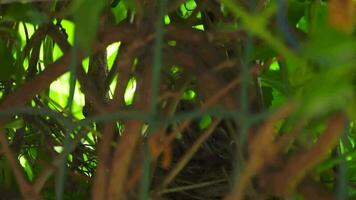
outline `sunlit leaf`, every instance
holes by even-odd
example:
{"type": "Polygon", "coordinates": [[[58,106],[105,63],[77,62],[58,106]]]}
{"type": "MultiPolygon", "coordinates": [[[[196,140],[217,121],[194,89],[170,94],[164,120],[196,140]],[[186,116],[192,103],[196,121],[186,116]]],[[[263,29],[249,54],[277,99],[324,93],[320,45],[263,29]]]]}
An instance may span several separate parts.
{"type": "Polygon", "coordinates": [[[115,42],[117,43],[114,43],[108,46],[106,50],[107,50],[107,59],[109,68],[110,70],[113,65],[114,61],[114,59],[115,59],[121,44],[120,42],[115,42]]]}
{"type": "Polygon", "coordinates": [[[29,180],[32,180],[34,176],[31,165],[29,163],[27,159],[23,156],[22,155],[19,159],[21,165],[24,169],[29,180]]]}
{"type": "Polygon", "coordinates": [[[196,96],[196,92],[194,90],[190,89],[186,91],[185,91],[182,98],[184,100],[193,100],[196,96]]]}
{"type": "MultiPolygon", "coordinates": [[[[68,98],[69,85],[68,83],[69,75],[70,74],[66,73],[59,78],[50,85],[50,89],[49,96],[59,107],[56,108],[60,110],[64,111],[63,110],[67,104],[68,98]]],[[[77,82],[75,90],[73,108],[73,112],[74,116],[80,119],[81,119],[85,116],[82,115],[82,109],[85,103],[84,96],[82,92],[80,90],[80,84],[78,83],[77,82]]]]}
{"type": "Polygon", "coordinates": [[[135,94],[136,88],[136,78],[132,77],[134,78],[131,78],[128,82],[124,95],[124,100],[126,105],[131,105],[133,102],[135,94]]]}
{"type": "Polygon", "coordinates": [[[127,8],[124,3],[125,2],[121,1],[120,2],[118,5],[111,9],[112,13],[114,14],[116,23],[120,23],[122,21],[127,18],[127,12],[128,12],[127,8]]]}

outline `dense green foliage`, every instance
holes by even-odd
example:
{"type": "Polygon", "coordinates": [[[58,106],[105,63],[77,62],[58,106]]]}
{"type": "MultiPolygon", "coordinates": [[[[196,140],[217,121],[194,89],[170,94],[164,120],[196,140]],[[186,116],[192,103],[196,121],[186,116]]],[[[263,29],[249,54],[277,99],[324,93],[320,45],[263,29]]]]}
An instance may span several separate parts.
{"type": "Polygon", "coordinates": [[[299,200],[356,199],[355,175],[356,171],[356,128],[356,2],[352,0],[162,0],[52,0],[32,1],[0,0],[0,199],[91,199],[95,200],[138,199],[237,199],[294,199],[299,200]]]}

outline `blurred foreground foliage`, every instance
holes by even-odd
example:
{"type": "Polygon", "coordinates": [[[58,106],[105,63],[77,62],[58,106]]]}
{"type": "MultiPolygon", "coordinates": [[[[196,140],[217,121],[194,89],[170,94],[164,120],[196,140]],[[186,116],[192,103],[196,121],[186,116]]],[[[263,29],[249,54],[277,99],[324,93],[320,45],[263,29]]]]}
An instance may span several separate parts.
{"type": "Polygon", "coordinates": [[[91,199],[95,200],[138,199],[237,199],[290,199],[301,200],[356,199],[355,175],[356,171],[356,72],[356,2],[352,0],[210,0],[152,0],[108,0],[14,1],[7,0],[0,3],[0,199],[91,199]]]}

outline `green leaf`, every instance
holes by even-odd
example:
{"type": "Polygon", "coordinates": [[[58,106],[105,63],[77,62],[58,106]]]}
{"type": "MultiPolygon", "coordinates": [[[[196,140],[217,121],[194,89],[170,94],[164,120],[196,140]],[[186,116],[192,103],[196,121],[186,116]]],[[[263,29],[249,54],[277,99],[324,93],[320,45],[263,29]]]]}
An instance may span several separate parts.
{"type": "Polygon", "coordinates": [[[185,91],[182,98],[184,100],[194,100],[196,96],[196,93],[193,89],[189,89],[185,91]]]}
{"type": "Polygon", "coordinates": [[[304,52],[305,56],[323,66],[328,66],[330,67],[335,65],[346,64],[350,64],[355,62],[356,48],[356,40],[350,36],[334,29],[328,26],[320,26],[311,37],[309,41],[305,43],[304,48],[304,52]]]}
{"type": "Polygon", "coordinates": [[[13,187],[14,181],[14,176],[13,178],[12,170],[7,161],[3,159],[0,159],[0,188],[4,188],[8,189],[12,187],[13,187]]]}
{"type": "Polygon", "coordinates": [[[86,0],[81,3],[81,5],[76,11],[74,15],[74,21],[76,26],[75,35],[76,41],[79,47],[84,53],[88,54],[91,50],[91,45],[93,40],[95,39],[98,29],[100,14],[105,5],[105,1],[99,0],[86,0]]]}
{"type": "Polygon", "coordinates": [[[261,75],[260,78],[263,84],[267,86],[270,86],[275,89],[279,92],[283,94],[285,94],[286,88],[284,87],[286,87],[282,80],[281,75],[281,74],[280,70],[269,70],[261,75]]]}
{"type": "Polygon", "coordinates": [[[269,59],[277,56],[277,52],[274,49],[267,45],[263,44],[264,45],[257,46],[252,53],[252,59],[264,60],[268,60],[269,59]]]}
{"type": "Polygon", "coordinates": [[[15,129],[22,128],[24,126],[24,122],[22,118],[18,118],[18,119],[13,120],[5,125],[5,126],[2,127],[4,128],[15,129]]]}
{"type": "Polygon", "coordinates": [[[32,180],[34,176],[32,168],[28,161],[25,157],[26,156],[20,156],[19,160],[21,165],[24,169],[29,180],[32,180]]]}
{"type": "Polygon", "coordinates": [[[272,105],[273,97],[273,89],[272,87],[262,86],[262,90],[263,96],[264,105],[268,108],[272,105]]]}
{"type": "Polygon", "coordinates": [[[133,103],[135,95],[136,87],[136,78],[132,77],[128,82],[127,85],[124,95],[124,100],[126,105],[131,105],[133,103]]]}
{"type": "Polygon", "coordinates": [[[299,101],[301,106],[299,110],[305,117],[309,117],[317,115],[320,116],[327,113],[331,111],[343,109],[350,103],[353,95],[353,88],[351,84],[351,78],[350,74],[354,71],[349,67],[337,67],[331,68],[315,75],[309,80],[308,80],[297,94],[297,98],[299,101]]]}
{"type": "Polygon", "coordinates": [[[46,64],[46,66],[52,63],[53,61],[54,44],[53,40],[51,38],[47,37],[46,37],[45,41],[43,43],[43,62],[45,66],[46,64]]]}
{"type": "Polygon", "coordinates": [[[297,0],[291,0],[290,2],[289,0],[288,11],[288,20],[292,25],[296,25],[304,15],[305,14],[305,10],[308,4],[307,2],[301,2],[297,0]]]}
{"type": "Polygon", "coordinates": [[[208,127],[212,122],[212,118],[208,115],[204,116],[202,118],[199,122],[199,128],[202,130],[208,127]]]}
{"type": "Polygon", "coordinates": [[[61,24],[64,29],[66,34],[68,35],[68,40],[71,45],[75,44],[74,43],[75,30],[76,31],[75,25],[72,21],[66,20],[61,20],[61,24]]]}
{"type": "Polygon", "coordinates": [[[14,63],[14,59],[12,54],[10,50],[4,45],[0,41],[0,55],[2,59],[0,59],[0,80],[3,81],[9,79],[13,73],[13,72],[12,68],[14,63]]]}
{"type": "Polygon", "coordinates": [[[286,99],[284,95],[278,91],[274,89],[272,91],[272,96],[273,96],[270,108],[274,109],[279,107],[284,104],[285,100],[286,99]]]}
{"type": "Polygon", "coordinates": [[[193,0],[189,0],[185,2],[186,3],[181,4],[180,8],[180,12],[183,18],[187,18],[194,12],[192,12],[197,6],[196,2],[193,0]]]}
{"type": "Polygon", "coordinates": [[[136,5],[136,1],[134,0],[124,0],[121,2],[123,2],[126,8],[132,10],[136,10],[137,6],[136,5]]]}
{"type": "Polygon", "coordinates": [[[7,46],[3,41],[0,41],[0,81],[4,81],[9,79],[11,78],[15,78],[16,80],[21,79],[22,76],[24,71],[22,67],[20,67],[20,65],[15,63],[15,59],[12,52],[12,49],[7,46]]]}
{"type": "Polygon", "coordinates": [[[48,20],[47,16],[39,11],[38,9],[30,4],[14,3],[9,5],[5,12],[5,19],[10,20],[21,21],[29,23],[36,25],[40,25],[47,22],[48,20]]]}
{"type": "Polygon", "coordinates": [[[114,14],[116,23],[118,23],[122,21],[127,18],[127,14],[128,10],[123,1],[121,1],[117,6],[111,9],[113,14],[114,14]]]}

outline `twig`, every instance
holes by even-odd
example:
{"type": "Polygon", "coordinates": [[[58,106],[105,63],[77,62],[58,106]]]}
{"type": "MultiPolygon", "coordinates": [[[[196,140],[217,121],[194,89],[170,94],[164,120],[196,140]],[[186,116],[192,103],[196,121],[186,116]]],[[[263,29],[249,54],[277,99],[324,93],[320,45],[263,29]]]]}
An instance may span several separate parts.
{"type": "Polygon", "coordinates": [[[160,194],[164,194],[180,192],[188,190],[190,190],[202,188],[213,185],[220,183],[223,183],[228,181],[228,179],[219,179],[221,180],[216,180],[204,182],[196,184],[184,186],[177,187],[173,188],[169,188],[162,191],[160,194]]]}
{"type": "Polygon", "coordinates": [[[6,135],[4,132],[0,132],[0,140],[2,152],[6,157],[8,162],[12,169],[14,174],[22,196],[25,199],[30,199],[35,198],[40,199],[40,198],[37,193],[35,193],[32,187],[27,181],[22,171],[21,167],[15,158],[14,154],[12,152],[9,147],[7,142],[6,135]]]}
{"type": "Polygon", "coordinates": [[[214,120],[207,130],[205,130],[195,142],[182,157],[175,166],[165,178],[162,182],[160,186],[158,188],[158,193],[162,193],[160,191],[164,189],[178,174],[186,165],[191,159],[193,156],[198,150],[204,141],[212,134],[216,127],[220,122],[222,118],[219,118],[214,120]]]}
{"type": "MultiPolygon", "coordinates": [[[[45,89],[57,78],[63,74],[68,71],[68,67],[70,63],[71,58],[69,52],[65,52],[63,56],[53,63],[46,67],[46,69],[40,74],[28,81],[13,93],[6,97],[4,99],[0,104],[0,110],[10,107],[22,106],[33,98],[34,95],[39,93],[45,89]]],[[[0,134],[0,144],[2,147],[4,154],[9,162],[13,170],[21,192],[25,199],[36,194],[34,193],[21,172],[20,168],[13,154],[9,148],[7,140],[4,134],[0,134]]],[[[125,25],[121,25],[108,30],[103,37],[103,41],[99,42],[94,42],[92,54],[104,48],[111,43],[118,40],[129,40],[133,39],[133,28],[129,26],[125,25]]],[[[7,121],[7,119],[0,119],[0,126],[3,126],[7,121]]],[[[79,61],[83,56],[81,54],[79,61]]]]}

